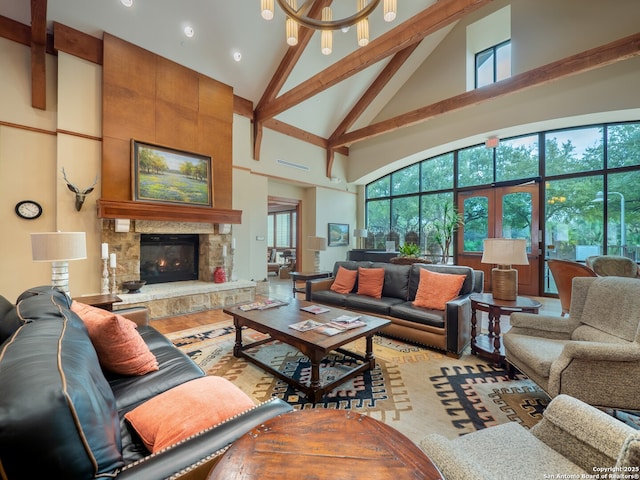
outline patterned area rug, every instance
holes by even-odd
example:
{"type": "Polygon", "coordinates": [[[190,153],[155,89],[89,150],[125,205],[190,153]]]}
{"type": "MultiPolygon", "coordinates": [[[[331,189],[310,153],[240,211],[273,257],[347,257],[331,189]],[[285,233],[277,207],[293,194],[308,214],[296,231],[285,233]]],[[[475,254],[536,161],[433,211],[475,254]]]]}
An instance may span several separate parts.
{"type": "MultiPolygon", "coordinates": [[[[384,337],[374,336],[374,353],[376,357],[376,368],[342,384],[314,405],[302,393],[245,360],[235,358],[232,353],[235,337],[235,331],[230,321],[166,335],[209,374],[225,377],[237,385],[258,403],[276,395],[285,400],[297,409],[318,408],[334,408],[353,409],[389,424],[417,442],[429,433],[438,432],[450,438],[501,423],[516,421],[528,428],[536,424],[549,398],[531,381],[523,377],[509,380],[504,369],[494,367],[484,360],[466,353],[459,359],[450,358],[438,352],[384,337]]],[[[277,369],[304,381],[310,378],[310,365],[307,358],[290,346],[276,341],[253,349],[249,352],[277,369]]],[[[353,359],[336,352],[327,358],[321,368],[321,378],[332,379],[353,364],[353,359]]],[[[242,339],[246,343],[264,338],[260,333],[245,328],[242,339]]],[[[362,354],[365,349],[365,340],[361,339],[346,346],[346,349],[362,354]]]]}

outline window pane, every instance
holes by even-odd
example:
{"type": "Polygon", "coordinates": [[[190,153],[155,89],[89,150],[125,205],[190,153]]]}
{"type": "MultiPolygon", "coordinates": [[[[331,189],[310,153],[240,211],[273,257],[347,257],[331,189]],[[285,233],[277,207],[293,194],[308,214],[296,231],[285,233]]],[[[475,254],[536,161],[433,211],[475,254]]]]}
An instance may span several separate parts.
{"type": "Polygon", "coordinates": [[[408,235],[411,241],[419,231],[419,196],[412,196],[394,199],[391,201],[391,234],[389,240],[396,242],[396,248],[404,244],[408,235]]]}
{"type": "Polygon", "coordinates": [[[535,177],[539,175],[538,135],[534,135],[503,141],[502,140],[496,150],[496,181],[503,181],[535,177]]]}
{"type": "Polygon", "coordinates": [[[638,252],[640,244],[640,213],[634,206],[640,205],[640,191],[637,187],[640,183],[640,171],[634,171],[608,175],[607,247],[606,254],[627,256],[637,261],[639,259],[638,252]]]}
{"type": "Polygon", "coordinates": [[[546,172],[547,176],[590,171],[603,169],[603,127],[591,127],[589,128],[549,132],[545,134],[546,164],[546,172]]]}
{"type": "Polygon", "coordinates": [[[297,248],[297,211],[296,213],[295,211],[291,213],[291,245],[289,245],[293,248],[297,248]]]}
{"type": "Polygon", "coordinates": [[[367,241],[366,248],[381,249],[385,249],[385,242],[389,233],[390,221],[390,200],[380,200],[370,201],[366,203],[367,215],[367,228],[369,235],[367,241]]]}
{"type": "Polygon", "coordinates": [[[597,197],[597,192],[602,191],[603,183],[603,176],[594,176],[546,182],[545,191],[546,213],[545,217],[546,227],[546,237],[545,241],[547,254],[551,258],[556,258],[583,261],[589,256],[602,253],[603,215],[602,202],[593,202],[597,197]]]}
{"type": "Polygon", "coordinates": [[[526,192],[517,192],[504,195],[502,198],[502,238],[523,238],[527,240],[527,252],[531,254],[531,239],[532,235],[531,228],[531,222],[533,213],[532,208],[532,197],[530,193],[526,192]]]}
{"type": "Polygon", "coordinates": [[[433,260],[440,260],[441,256],[441,249],[429,231],[428,225],[432,222],[442,217],[445,203],[453,204],[453,193],[438,193],[436,194],[423,195],[421,199],[421,214],[422,226],[421,230],[423,234],[421,235],[420,246],[422,251],[433,260]]]}
{"type": "Polygon", "coordinates": [[[496,81],[498,81],[511,77],[511,43],[509,42],[496,48],[496,81]]]}
{"type": "Polygon", "coordinates": [[[608,136],[607,152],[608,156],[608,164],[609,168],[638,165],[640,164],[640,123],[631,123],[633,124],[612,125],[607,128],[608,136]]]}
{"type": "Polygon", "coordinates": [[[275,244],[275,235],[274,231],[275,215],[269,213],[268,218],[268,233],[267,231],[268,247],[269,247],[273,248],[275,244]]]}
{"type": "Polygon", "coordinates": [[[390,195],[390,176],[385,176],[378,180],[367,185],[366,190],[366,194],[367,198],[373,198],[386,197],[390,195]]]}
{"type": "Polygon", "coordinates": [[[494,59],[493,48],[476,54],[476,88],[479,88],[494,82],[494,59]]]}
{"type": "Polygon", "coordinates": [[[464,212],[464,227],[463,248],[465,252],[483,252],[483,240],[488,237],[488,214],[489,202],[487,197],[476,196],[465,199],[463,204],[464,212]]]}
{"type": "Polygon", "coordinates": [[[419,164],[415,164],[411,166],[393,173],[391,176],[392,195],[398,195],[410,193],[415,193],[419,191],[419,164]]]}
{"type": "Polygon", "coordinates": [[[459,151],[458,158],[458,174],[459,176],[458,183],[460,187],[468,186],[489,184],[493,182],[493,149],[487,149],[484,145],[480,145],[459,151]]]}
{"type": "Polygon", "coordinates": [[[448,189],[453,188],[453,153],[449,153],[422,162],[422,191],[430,191],[448,189]]]}
{"type": "Polygon", "coordinates": [[[276,247],[290,247],[290,213],[280,213],[276,215],[276,224],[275,228],[276,238],[276,247]]]}

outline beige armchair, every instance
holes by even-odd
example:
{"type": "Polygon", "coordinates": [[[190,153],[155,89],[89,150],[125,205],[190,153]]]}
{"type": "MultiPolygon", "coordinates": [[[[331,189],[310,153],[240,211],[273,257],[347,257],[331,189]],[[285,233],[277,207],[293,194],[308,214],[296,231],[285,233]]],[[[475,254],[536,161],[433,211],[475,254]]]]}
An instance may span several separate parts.
{"type": "Polygon", "coordinates": [[[562,474],[569,478],[598,478],[583,476],[600,474],[600,478],[609,478],[608,474],[614,472],[618,474],[626,472],[630,475],[638,473],[636,469],[640,464],[640,432],[597,409],[569,396],[561,395],[552,400],[543,414],[543,419],[529,431],[515,421],[488,428],[450,440],[438,434],[429,435],[420,442],[420,446],[448,480],[509,479],[535,479],[558,478],[556,474],[562,474]]]}
{"type": "Polygon", "coordinates": [[[623,256],[607,255],[602,255],[600,256],[591,256],[586,259],[586,264],[599,276],[618,276],[635,278],[639,276],[639,271],[638,264],[631,259],[623,256]]]}
{"type": "Polygon", "coordinates": [[[510,319],[512,328],[503,336],[506,360],[512,375],[514,367],[534,381],[552,398],[560,394],[568,394],[594,406],[618,409],[640,410],[640,397],[638,387],[640,372],[640,280],[621,277],[573,278],[572,299],[569,318],[521,313],[513,313],[510,319]]]}

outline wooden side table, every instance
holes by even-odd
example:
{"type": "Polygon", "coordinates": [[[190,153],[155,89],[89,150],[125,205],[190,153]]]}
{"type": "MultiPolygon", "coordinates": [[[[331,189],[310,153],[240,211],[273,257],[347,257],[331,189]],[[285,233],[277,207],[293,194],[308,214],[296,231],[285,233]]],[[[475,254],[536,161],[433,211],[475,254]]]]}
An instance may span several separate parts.
{"type": "Polygon", "coordinates": [[[113,311],[113,303],[121,302],[122,301],[117,295],[109,294],[102,294],[98,295],[83,296],[74,298],[78,302],[82,303],[99,308],[109,311],[113,311]]]}
{"type": "Polygon", "coordinates": [[[501,342],[500,316],[504,315],[510,315],[515,312],[522,312],[537,313],[542,306],[540,302],[527,297],[518,296],[514,301],[494,299],[491,293],[475,293],[469,296],[472,310],[471,323],[471,354],[487,356],[495,361],[495,365],[503,365],[505,356],[504,347],[501,342]],[[481,328],[477,323],[477,310],[483,311],[488,313],[488,335],[479,335],[477,331],[481,328]]]}
{"type": "Polygon", "coordinates": [[[297,288],[297,281],[304,281],[321,278],[328,278],[332,276],[332,272],[327,271],[319,272],[300,272],[294,271],[289,273],[290,278],[291,276],[293,286],[292,290],[293,292],[293,296],[295,299],[296,293],[305,293],[305,288],[297,288]]]}
{"type": "Polygon", "coordinates": [[[317,480],[351,479],[382,480],[422,480],[443,479],[442,475],[426,454],[409,439],[393,428],[373,418],[347,410],[333,409],[313,409],[287,413],[269,420],[249,432],[232,444],[209,474],[207,480],[280,480],[284,479],[317,480]]]}

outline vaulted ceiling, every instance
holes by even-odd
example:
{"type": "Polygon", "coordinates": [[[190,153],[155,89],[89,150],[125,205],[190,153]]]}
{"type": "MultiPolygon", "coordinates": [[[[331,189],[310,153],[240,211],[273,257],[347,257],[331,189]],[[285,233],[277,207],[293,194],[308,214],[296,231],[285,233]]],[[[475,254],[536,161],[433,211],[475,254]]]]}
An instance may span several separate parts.
{"type": "MultiPolygon", "coordinates": [[[[133,7],[124,7],[119,0],[14,0],[0,2],[0,35],[30,45],[32,58],[32,102],[35,107],[44,106],[45,51],[53,51],[47,36],[55,21],[97,38],[107,32],[234,87],[236,113],[252,118],[254,127],[254,158],[259,159],[263,128],[269,128],[327,149],[327,175],[331,176],[334,152],[348,154],[348,147],[355,143],[424,121],[437,115],[634,56],[640,52],[640,34],[626,38],[516,76],[492,86],[458,95],[430,105],[425,105],[385,121],[373,122],[376,116],[460,19],[492,0],[414,0],[398,2],[398,16],[392,24],[382,21],[381,6],[370,18],[371,41],[366,47],[357,47],[355,30],[334,32],[333,53],[327,56],[320,54],[320,32],[301,28],[299,45],[289,48],[285,42],[285,15],[276,7],[276,17],[268,22],[260,17],[259,0],[182,0],[133,0],[133,7]],[[185,25],[192,25],[196,34],[189,39],[183,32],[185,25]],[[233,57],[238,51],[243,57],[237,63],[233,57]]],[[[333,1],[334,17],[346,16],[354,12],[353,2],[333,1]]],[[[313,11],[317,12],[333,0],[315,0],[313,11]]]]}

